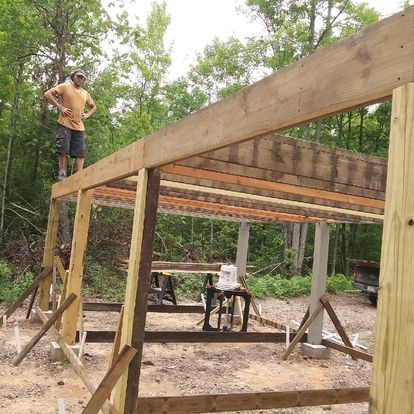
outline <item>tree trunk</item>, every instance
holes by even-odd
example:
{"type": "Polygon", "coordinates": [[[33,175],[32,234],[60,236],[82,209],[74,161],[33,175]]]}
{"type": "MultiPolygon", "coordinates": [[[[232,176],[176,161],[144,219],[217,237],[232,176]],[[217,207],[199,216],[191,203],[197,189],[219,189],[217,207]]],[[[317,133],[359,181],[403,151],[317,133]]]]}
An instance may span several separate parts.
{"type": "Polygon", "coordinates": [[[22,61],[19,65],[18,70],[14,77],[15,92],[11,114],[10,123],[10,127],[5,167],[2,191],[1,209],[0,216],[0,234],[3,234],[4,226],[5,213],[6,199],[8,194],[9,186],[9,182],[11,174],[12,169],[13,151],[14,140],[16,133],[16,125],[17,113],[20,97],[20,89],[22,81],[24,67],[24,63],[22,61]]]}

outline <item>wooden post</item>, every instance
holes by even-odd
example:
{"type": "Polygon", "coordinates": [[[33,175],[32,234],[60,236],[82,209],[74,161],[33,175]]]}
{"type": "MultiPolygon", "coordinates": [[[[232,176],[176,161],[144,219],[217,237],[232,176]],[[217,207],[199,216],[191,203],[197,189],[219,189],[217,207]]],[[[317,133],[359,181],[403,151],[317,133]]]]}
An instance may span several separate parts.
{"type": "Polygon", "coordinates": [[[128,345],[137,349],[137,353],[129,366],[128,370],[124,373],[117,385],[114,395],[114,406],[120,414],[124,413],[133,414],[137,413],[138,393],[145,326],[148,295],[150,283],[152,258],[160,180],[160,174],[158,170],[152,170],[140,169],[138,177],[137,192],[129,261],[124,313],[122,325],[121,342],[120,346],[128,345]]]}
{"type": "Polygon", "coordinates": [[[240,278],[240,276],[245,276],[246,274],[247,258],[248,254],[249,234],[250,224],[246,222],[241,222],[239,228],[238,239],[237,254],[236,259],[237,273],[237,277],[240,278]]]}
{"type": "MultiPolygon", "coordinates": [[[[309,307],[310,314],[312,314],[320,302],[319,301],[320,297],[325,293],[326,289],[327,268],[329,247],[329,225],[325,222],[320,222],[315,224],[315,234],[314,251],[312,275],[312,280],[311,293],[309,307]]],[[[322,340],[323,320],[324,314],[322,311],[315,319],[308,329],[308,343],[316,345],[320,345],[322,340]]]]}
{"type": "Polygon", "coordinates": [[[66,343],[70,345],[75,342],[78,315],[79,311],[80,301],[82,297],[81,291],[83,275],[84,258],[87,242],[87,238],[90,218],[90,214],[92,195],[93,190],[87,191],[80,190],[78,193],[77,206],[74,227],[68,278],[67,285],[67,296],[74,292],[77,297],[64,314],[62,323],[63,331],[63,337],[66,343]]]}
{"type": "Polygon", "coordinates": [[[395,89],[393,95],[390,140],[381,259],[380,276],[380,286],[377,311],[377,323],[373,373],[371,389],[370,414],[390,413],[409,414],[414,412],[413,386],[414,382],[414,326],[413,322],[414,304],[413,294],[414,290],[414,170],[414,82],[395,89]]]}
{"type": "MultiPolygon", "coordinates": [[[[60,201],[56,199],[51,199],[49,211],[47,232],[46,235],[42,266],[44,268],[53,266],[59,219],[60,205],[60,201]]],[[[50,292],[50,288],[52,281],[52,275],[48,275],[45,279],[41,281],[40,285],[38,305],[43,310],[47,310],[49,306],[50,292]]]]}

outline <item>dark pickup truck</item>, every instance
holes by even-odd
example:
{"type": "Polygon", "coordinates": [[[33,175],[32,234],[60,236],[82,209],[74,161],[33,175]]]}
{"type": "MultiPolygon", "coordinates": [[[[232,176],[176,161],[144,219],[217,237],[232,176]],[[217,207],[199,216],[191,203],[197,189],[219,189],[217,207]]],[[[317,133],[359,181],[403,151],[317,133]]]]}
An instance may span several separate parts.
{"type": "Polygon", "coordinates": [[[365,294],[366,294],[371,303],[376,307],[378,294],[379,284],[379,277],[380,265],[375,262],[364,260],[360,260],[352,259],[350,260],[354,267],[354,288],[361,290],[365,294]]]}

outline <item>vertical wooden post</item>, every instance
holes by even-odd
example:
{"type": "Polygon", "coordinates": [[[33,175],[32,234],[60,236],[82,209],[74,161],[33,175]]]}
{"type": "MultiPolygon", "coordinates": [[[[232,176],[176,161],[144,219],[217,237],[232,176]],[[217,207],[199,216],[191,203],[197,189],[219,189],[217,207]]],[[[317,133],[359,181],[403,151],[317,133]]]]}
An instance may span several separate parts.
{"type": "Polygon", "coordinates": [[[68,271],[68,275],[66,295],[68,296],[73,292],[77,297],[76,299],[66,311],[63,316],[62,327],[63,329],[62,334],[65,342],[70,345],[75,342],[78,315],[79,311],[80,301],[82,297],[81,290],[83,277],[84,257],[87,243],[92,197],[93,190],[86,191],[82,190],[78,191],[77,205],[72,242],[70,262],[68,271]]]}
{"type": "Polygon", "coordinates": [[[239,228],[238,239],[237,254],[236,259],[237,273],[237,277],[245,276],[246,272],[247,260],[248,255],[249,235],[250,224],[246,222],[241,222],[239,228]]]}
{"type": "MultiPolygon", "coordinates": [[[[320,222],[315,224],[315,233],[314,250],[312,274],[312,281],[310,301],[310,315],[320,305],[319,298],[325,293],[326,289],[327,267],[328,263],[329,241],[329,225],[325,222],[320,222]]],[[[323,320],[324,313],[321,311],[310,326],[308,332],[308,343],[316,345],[320,345],[322,340],[323,320]]]]}
{"type": "Polygon", "coordinates": [[[138,392],[143,346],[148,294],[150,283],[153,248],[160,182],[160,174],[158,170],[151,170],[143,169],[139,171],[137,189],[134,219],[131,243],[123,321],[122,320],[121,346],[128,345],[136,349],[137,353],[118,383],[114,395],[114,405],[119,413],[132,414],[137,413],[138,392]]]}
{"type": "Polygon", "coordinates": [[[410,83],[394,90],[393,95],[389,154],[381,257],[379,297],[377,311],[376,341],[375,345],[373,374],[371,389],[370,414],[386,414],[390,413],[409,414],[414,412],[413,386],[414,382],[414,296],[414,154],[414,83],[410,83]]]}
{"type": "MultiPolygon", "coordinates": [[[[48,218],[48,222],[42,266],[43,268],[48,267],[52,267],[55,253],[57,234],[59,221],[60,201],[56,199],[51,199],[48,218]]],[[[50,288],[52,281],[52,273],[43,279],[40,283],[39,290],[39,298],[38,305],[43,310],[47,310],[49,305],[50,293],[50,288]]]]}

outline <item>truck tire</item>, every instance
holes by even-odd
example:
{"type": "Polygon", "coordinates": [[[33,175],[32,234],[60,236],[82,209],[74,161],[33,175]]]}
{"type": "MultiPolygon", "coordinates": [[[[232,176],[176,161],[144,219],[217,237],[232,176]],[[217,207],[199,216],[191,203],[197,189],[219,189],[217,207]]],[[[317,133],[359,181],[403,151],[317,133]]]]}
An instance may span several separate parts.
{"type": "Polygon", "coordinates": [[[377,305],[377,296],[372,294],[371,293],[368,297],[368,298],[370,301],[372,305],[376,307],[377,305]]]}

